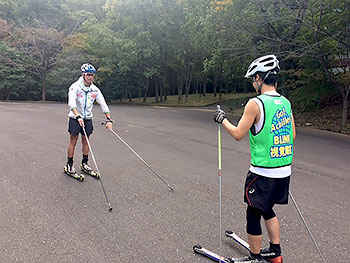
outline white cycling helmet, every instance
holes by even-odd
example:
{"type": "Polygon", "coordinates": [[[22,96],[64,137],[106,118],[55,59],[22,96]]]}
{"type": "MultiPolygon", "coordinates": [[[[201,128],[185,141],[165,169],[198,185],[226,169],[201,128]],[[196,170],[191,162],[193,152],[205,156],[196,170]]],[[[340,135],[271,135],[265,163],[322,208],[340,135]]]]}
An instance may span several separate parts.
{"type": "Polygon", "coordinates": [[[86,63],[82,65],[81,68],[82,73],[96,73],[96,70],[94,66],[90,64],[86,63]]]}
{"type": "Polygon", "coordinates": [[[245,75],[245,78],[249,78],[253,76],[258,72],[263,72],[276,71],[274,72],[276,75],[279,70],[280,70],[279,63],[276,56],[272,54],[260,57],[253,61],[249,66],[247,71],[245,75]]]}

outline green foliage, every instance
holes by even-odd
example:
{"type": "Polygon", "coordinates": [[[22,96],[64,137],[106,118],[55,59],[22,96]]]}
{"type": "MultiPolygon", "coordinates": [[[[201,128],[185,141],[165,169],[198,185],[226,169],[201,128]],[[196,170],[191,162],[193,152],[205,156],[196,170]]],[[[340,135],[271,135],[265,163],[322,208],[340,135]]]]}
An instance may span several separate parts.
{"type": "Polygon", "coordinates": [[[66,0],[0,0],[0,17],[14,24],[30,26],[35,24],[39,21],[45,21],[45,23],[58,24],[58,21],[61,21],[63,14],[62,9],[62,5],[66,0]]]}
{"type": "Polygon", "coordinates": [[[35,94],[35,89],[30,91],[30,87],[34,86],[36,82],[31,75],[27,74],[24,67],[16,64],[17,60],[24,54],[20,54],[16,49],[10,47],[4,42],[0,40],[0,55],[1,53],[0,62],[0,74],[1,78],[0,85],[0,100],[12,100],[24,98],[28,98],[28,93],[35,94]],[[13,64],[9,63],[4,60],[5,56],[13,61],[13,64]]]}
{"type": "Polygon", "coordinates": [[[80,68],[82,59],[75,61],[63,61],[58,64],[48,73],[47,78],[47,99],[51,101],[63,101],[67,100],[68,89],[73,82],[77,81],[81,73],[80,68]]]}
{"type": "Polygon", "coordinates": [[[346,0],[303,1],[265,0],[236,0],[232,1],[198,0],[87,0],[83,3],[78,0],[0,0],[0,58],[2,62],[0,72],[6,76],[0,87],[1,99],[40,99],[40,92],[44,93],[45,89],[41,87],[46,83],[48,100],[64,100],[69,85],[78,78],[80,65],[87,62],[93,63],[98,69],[96,80],[108,99],[122,99],[156,93],[156,86],[166,95],[198,92],[202,93],[216,91],[216,87],[225,87],[229,90],[243,90],[247,83],[243,77],[249,63],[258,56],[274,53],[280,58],[282,71],[280,90],[284,95],[291,97],[305,109],[317,108],[327,96],[341,96],[346,102],[350,79],[347,68],[350,52],[349,43],[350,5],[346,0]]]}

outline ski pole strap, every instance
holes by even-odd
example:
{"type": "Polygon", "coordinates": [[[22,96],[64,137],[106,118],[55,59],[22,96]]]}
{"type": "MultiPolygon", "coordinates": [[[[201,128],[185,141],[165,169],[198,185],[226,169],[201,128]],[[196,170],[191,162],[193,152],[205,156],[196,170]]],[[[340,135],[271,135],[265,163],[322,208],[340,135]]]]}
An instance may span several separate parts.
{"type": "Polygon", "coordinates": [[[114,122],[112,118],[110,117],[105,117],[107,118],[107,122],[106,120],[105,124],[110,123],[112,123],[113,125],[114,122]]]}

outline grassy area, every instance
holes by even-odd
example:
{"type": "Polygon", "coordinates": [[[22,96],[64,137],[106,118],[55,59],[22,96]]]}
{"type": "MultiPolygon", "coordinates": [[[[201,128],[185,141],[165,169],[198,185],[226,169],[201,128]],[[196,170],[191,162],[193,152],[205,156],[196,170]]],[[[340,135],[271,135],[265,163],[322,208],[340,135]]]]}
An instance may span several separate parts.
{"type": "MultiPolygon", "coordinates": [[[[209,93],[205,96],[198,97],[199,95],[192,94],[188,96],[188,100],[186,103],[185,96],[179,104],[177,95],[167,96],[167,101],[160,102],[156,103],[154,97],[148,97],[146,103],[143,103],[143,98],[133,98],[131,103],[127,100],[123,101],[122,104],[136,105],[155,106],[192,107],[202,107],[211,105],[220,104],[225,111],[229,111],[237,115],[242,115],[244,107],[249,98],[256,96],[256,93],[240,94],[223,94],[221,101],[218,93],[215,98],[213,93],[209,93]]],[[[297,126],[310,126],[314,128],[342,133],[350,135],[350,122],[342,128],[341,124],[341,106],[339,103],[335,106],[324,106],[316,111],[311,110],[309,111],[298,111],[298,103],[295,103],[294,112],[295,121],[297,126]],[[330,118],[324,118],[324,116],[330,116],[330,118]],[[323,114],[320,114],[320,110],[323,114]]],[[[111,102],[120,104],[120,100],[111,102]]]]}
{"type": "MultiPolygon", "coordinates": [[[[245,101],[251,97],[255,94],[232,94],[234,93],[226,94],[222,94],[221,101],[218,93],[215,98],[213,93],[207,93],[206,96],[201,96],[194,94],[188,96],[187,103],[185,95],[179,103],[177,95],[168,96],[166,101],[155,103],[155,97],[148,97],[146,102],[143,104],[143,98],[133,98],[131,103],[127,100],[122,101],[123,104],[141,105],[154,106],[168,106],[201,107],[221,103],[227,104],[227,105],[231,110],[235,110],[237,105],[241,105],[240,101],[245,101]]],[[[114,101],[111,103],[120,103],[120,101],[114,101]]]]}

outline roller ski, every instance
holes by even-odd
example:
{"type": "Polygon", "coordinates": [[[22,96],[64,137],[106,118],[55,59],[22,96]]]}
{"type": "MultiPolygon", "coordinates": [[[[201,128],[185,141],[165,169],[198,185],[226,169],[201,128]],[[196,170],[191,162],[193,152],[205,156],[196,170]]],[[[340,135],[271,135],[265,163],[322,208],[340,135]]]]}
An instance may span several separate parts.
{"type": "MultiPolygon", "coordinates": [[[[268,262],[275,263],[283,263],[283,257],[282,257],[280,249],[274,248],[273,249],[273,245],[270,245],[270,248],[264,249],[262,249],[260,253],[263,258],[268,262]]],[[[238,244],[250,252],[250,247],[248,243],[242,239],[232,231],[229,230],[225,232],[226,236],[230,238],[236,242],[238,244]]]]}
{"type": "Polygon", "coordinates": [[[81,166],[80,167],[83,172],[91,176],[96,178],[97,179],[101,178],[100,177],[100,174],[93,171],[93,170],[87,163],[83,163],[79,165],[81,166]]]}
{"type": "Polygon", "coordinates": [[[209,250],[204,248],[199,245],[197,245],[193,247],[194,252],[198,254],[200,254],[211,259],[216,262],[223,263],[267,263],[269,262],[264,259],[255,259],[249,256],[248,257],[238,258],[230,258],[221,256],[209,250]]]}
{"type": "Polygon", "coordinates": [[[217,262],[224,263],[231,263],[231,260],[229,258],[223,257],[215,253],[204,248],[199,245],[195,245],[193,248],[193,251],[198,254],[200,254],[213,260],[217,262]]]}
{"type": "Polygon", "coordinates": [[[69,167],[68,163],[67,165],[64,166],[64,171],[67,175],[72,177],[76,179],[81,182],[83,182],[85,178],[84,175],[81,175],[76,172],[74,168],[75,167],[69,167]]]}

